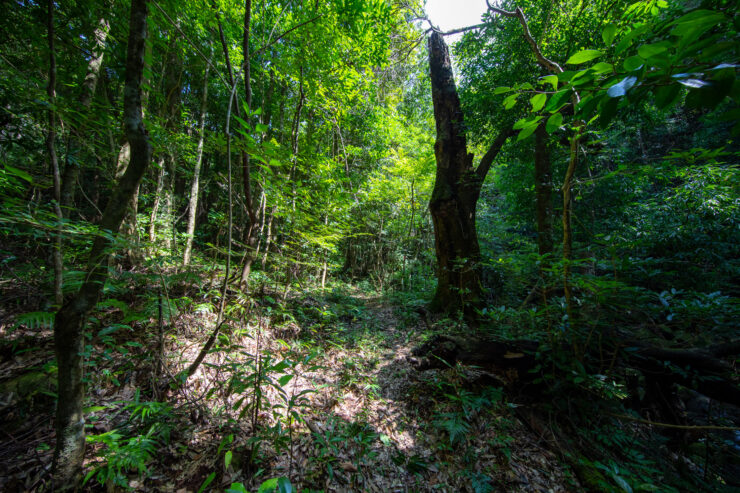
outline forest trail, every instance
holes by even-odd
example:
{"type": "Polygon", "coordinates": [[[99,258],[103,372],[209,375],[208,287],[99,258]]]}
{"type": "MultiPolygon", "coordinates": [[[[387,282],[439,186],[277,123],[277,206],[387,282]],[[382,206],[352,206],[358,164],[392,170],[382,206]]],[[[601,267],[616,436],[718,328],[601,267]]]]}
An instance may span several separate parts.
{"type": "Polygon", "coordinates": [[[380,297],[357,295],[350,300],[358,315],[350,322],[348,332],[353,335],[338,344],[332,342],[320,361],[321,370],[302,375],[315,383],[317,390],[304,417],[314,435],[299,447],[304,455],[296,461],[305,466],[322,454],[321,447],[338,434],[343,439],[334,443],[334,479],[326,478],[325,491],[543,491],[573,491],[577,486],[554,455],[542,446],[542,441],[516,419],[504,396],[499,393],[487,394],[484,389],[465,389],[466,369],[415,371],[409,360],[412,349],[424,339],[425,326],[413,316],[411,324],[399,320],[400,310],[380,297]]]}

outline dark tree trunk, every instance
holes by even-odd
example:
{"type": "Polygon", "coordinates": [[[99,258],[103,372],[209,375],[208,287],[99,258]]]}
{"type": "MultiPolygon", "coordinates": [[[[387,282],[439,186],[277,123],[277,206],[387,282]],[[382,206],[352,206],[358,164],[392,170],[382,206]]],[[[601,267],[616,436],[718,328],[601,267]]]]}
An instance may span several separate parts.
{"type": "Polygon", "coordinates": [[[537,233],[538,254],[543,255],[553,252],[552,225],[552,205],[551,201],[552,187],[552,181],[550,151],[548,144],[548,136],[544,122],[537,129],[535,133],[535,151],[534,155],[535,173],[535,182],[537,233]]]}
{"type": "Polygon", "coordinates": [[[468,153],[462,111],[453,76],[448,49],[441,35],[435,32],[430,38],[429,53],[433,101],[437,135],[435,144],[436,170],[435,184],[429,206],[435,231],[435,247],[437,258],[437,287],[431,306],[434,311],[446,311],[461,310],[467,315],[474,314],[482,299],[480,252],[476,229],[476,207],[481,187],[492,162],[510,134],[509,129],[499,135],[482,159],[477,169],[473,168],[473,155],[468,153]]]}
{"type": "Polygon", "coordinates": [[[90,252],[86,280],[76,295],[58,311],[55,321],[55,346],[58,368],[58,401],[56,419],[56,444],[53,467],[54,486],[55,490],[68,490],[76,487],[81,476],[85,442],[83,405],[84,399],[82,350],[84,339],[84,331],[88,315],[98,301],[108,274],[107,249],[110,245],[109,232],[114,234],[118,232],[130,202],[145,172],[151,156],[151,148],[148,135],[144,127],[141,103],[141,85],[144,63],[144,49],[147,32],[147,0],[132,0],[126,67],[126,80],[124,92],[124,125],[128,141],[131,147],[131,161],[124,175],[114,190],[103,215],[100,226],[101,234],[96,237],[90,252]]]}

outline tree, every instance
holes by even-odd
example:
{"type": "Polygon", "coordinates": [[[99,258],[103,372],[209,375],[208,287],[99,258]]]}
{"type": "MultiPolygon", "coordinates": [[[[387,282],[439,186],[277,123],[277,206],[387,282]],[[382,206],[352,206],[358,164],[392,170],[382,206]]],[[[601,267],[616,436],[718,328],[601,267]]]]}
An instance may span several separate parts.
{"type": "Polygon", "coordinates": [[[59,490],[75,489],[80,478],[84,456],[85,437],[84,426],[83,341],[88,315],[97,303],[108,275],[108,249],[123,220],[130,202],[148,166],[151,156],[149,137],[144,126],[141,101],[141,85],[143,76],[145,43],[147,35],[147,0],[132,0],[131,4],[126,67],[126,82],[124,92],[124,125],[131,150],[131,158],[125,173],[117,185],[108,203],[99,226],[99,231],[90,250],[86,279],[75,296],[62,306],[56,315],[54,333],[58,370],[58,400],[55,426],[57,439],[54,456],[54,487],[59,490]]]}
{"type": "Polygon", "coordinates": [[[502,131],[479,162],[477,168],[473,168],[473,155],[468,153],[463,116],[454,80],[448,49],[441,34],[435,31],[429,39],[429,59],[437,137],[435,144],[436,172],[435,183],[429,205],[435,232],[435,249],[437,257],[437,286],[431,306],[435,310],[449,311],[460,308],[468,315],[473,315],[475,308],[479,308],[481,303],[481,280],[480,251],[476,228],[476,207],[482,185],[491,165],[511,133],[507,129],[502,131]]]}

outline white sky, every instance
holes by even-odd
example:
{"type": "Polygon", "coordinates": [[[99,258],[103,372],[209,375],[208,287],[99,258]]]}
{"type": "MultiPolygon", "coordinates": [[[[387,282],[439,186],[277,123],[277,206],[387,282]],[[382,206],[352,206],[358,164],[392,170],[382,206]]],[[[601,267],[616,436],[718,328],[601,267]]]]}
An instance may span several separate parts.
{"type": "MultiPolygon", "coordinates": [[[[426,6],[425,10],[430,20],[441,29],[445,31],[478,24],[481,22],[481,15],[485,12],[487,8],[485,0],[426,0],[426,6]]],[[[448,43],[457,41],[462,35],[454,35],[447,38],[448,43]]]]}

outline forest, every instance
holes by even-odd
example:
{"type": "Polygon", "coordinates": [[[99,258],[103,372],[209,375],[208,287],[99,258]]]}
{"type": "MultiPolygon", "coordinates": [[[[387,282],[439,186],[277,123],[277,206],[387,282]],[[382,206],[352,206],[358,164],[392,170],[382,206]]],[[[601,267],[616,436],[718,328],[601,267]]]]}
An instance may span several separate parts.
{"type": "Polygon", "coordinates": [[[445,31],[427,13],[426,0],[2,0],[0,16],[0,491],[198,492],[740,492],[740,82],[740,16],[732,0],[480,0],[483,16],[473,25],[445,31]]]}

